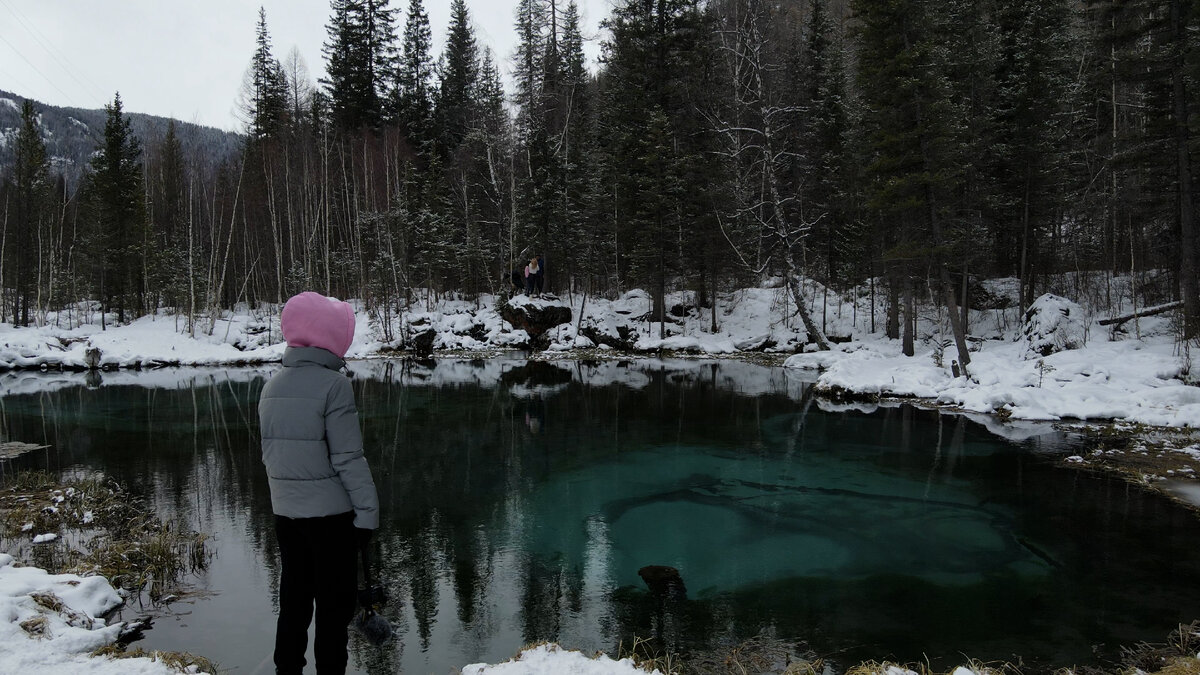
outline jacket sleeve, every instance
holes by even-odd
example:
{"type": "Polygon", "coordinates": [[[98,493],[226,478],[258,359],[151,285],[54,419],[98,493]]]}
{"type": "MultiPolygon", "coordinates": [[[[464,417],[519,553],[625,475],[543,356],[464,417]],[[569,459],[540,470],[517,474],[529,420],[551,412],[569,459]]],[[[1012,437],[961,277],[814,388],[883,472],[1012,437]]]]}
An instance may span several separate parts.
{"type": "Polygon", "coordinates": [[[349,497],[355,513],[354,526],[366,529],[377,529],[379,520],[379,505],[377,492],[362,447],[362,440],[352,386],[347,378],[339,377],[329,393],[326,407],[325,428],[331,463],[349,497]]]}

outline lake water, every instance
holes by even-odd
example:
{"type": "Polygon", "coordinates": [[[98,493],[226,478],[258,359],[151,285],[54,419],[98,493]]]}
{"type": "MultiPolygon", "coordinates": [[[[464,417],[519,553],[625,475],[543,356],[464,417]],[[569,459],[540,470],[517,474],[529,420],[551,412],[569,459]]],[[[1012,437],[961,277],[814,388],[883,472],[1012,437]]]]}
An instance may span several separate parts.
{"type": "MultiPolygon", "coordinates": [[[[553,639],[569,647],[613,653],[636,637],[659,637],[676,650],[696,653],[762,634],[806,640],[812,649],[845,665],[868,659],[959,664],[963,658],[1021,660],[1033,671],[1069,664],[1096,664],[1137,640],[1161,641],[1180,623],[1200,618],[1200,519],[1175,504],[1123,483],[1056,467],[1048,454],[1070,442],[1050,432],[1019,441],[1001,439],[972,419],[904,406],[874,410],[834,410],[810,397],[802,374],[736,362],[670,361],[528,363],[516,360],[362,363],[351,364],[366,446],[383,506],[377,561],[393,602],[387,613],[400,637],[380,651],[353,640],[351,666],[361,672],[449,673],[470,662],[507,660],[524,644],[553,639]],[[677,567],[687,595],[656,600],[637,574],[646,564],[677,567]]],[[[214,535],[216,558],[196,582],[201,593],[153,610],[160,616],[141,646],[202,653],[236,674],[271,673],[277,562],[268,490],[259,455],[256,400],[272,368],[150,371],[101,375],[10,373],[0,378],[0,430],[5,438],[52,445],[0,467],[102,471],[147,496],[161,512],[214,535]]],[[[131,606],[126,619],[147,611],[131,606]]]]}

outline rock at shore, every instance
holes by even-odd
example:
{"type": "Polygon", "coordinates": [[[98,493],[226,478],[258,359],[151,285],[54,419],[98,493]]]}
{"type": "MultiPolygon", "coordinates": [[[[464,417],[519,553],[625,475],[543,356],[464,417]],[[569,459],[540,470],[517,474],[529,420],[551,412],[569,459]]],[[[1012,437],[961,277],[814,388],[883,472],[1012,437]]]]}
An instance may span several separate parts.
{"type": "Polygon", "coordinates": [[[521,294],[500,303],[500,316],[515,328],[526,330],[535,346],[543,342],[543,336],[556,326],[572,321],[572,311],[570,307],[553,296],[534,298],[521,294]]]}

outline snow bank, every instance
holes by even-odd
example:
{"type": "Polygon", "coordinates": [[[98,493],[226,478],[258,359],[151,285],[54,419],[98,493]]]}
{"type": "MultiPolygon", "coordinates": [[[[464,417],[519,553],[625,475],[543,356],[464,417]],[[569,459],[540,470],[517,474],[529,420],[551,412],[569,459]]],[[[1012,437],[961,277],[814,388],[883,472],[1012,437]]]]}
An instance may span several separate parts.
{"type": "Polygon", "coordinates": [[[954,378],[948,367],[935,365],[935,349],[927,349],[910,358],[902,355],[898,344],[880,338],[856,344],[854,350],[795,355],[784,361],[785,368],[821,368],[817,388],[842,391],[867,397],[916,397],[978,413],[998,413],[1022,420],[1118,420],[1167,427],[1200,427],[1200,388],[1181,382],[1183,363],[1174,352],[1174,341],[1166,337],[1111,342],[1101,334],[1079,349],[1058,352],[1036,360],[1026,360],[1027,342],[986,342],[973,356],[968,368],[970,376],[954,378]]]}
{"type": "MultiPolygon", "coordinates": [[[[880,296],[860,289],[845,297],[809,283],[810,313],[830,335],[854,338],[831,351],[802,353],[808,339],[792,312],[785,290],[773,284],[721,294],[704,307],[690,291],[667,294],[668,321],[654,322],[650,295],[635,288],[614,299],[578,296],[558,299],[519,299],[530,306],[568,305],[573,319],[549,329],[547,356],[583,350],[726,355],[750,350],[788,354],[787,368],[819,371],[818,388],[867,398],[916,397],[980,414],[998,413],[1020,420],[1111,419],[1159,426],[1200,427],[1200,390],[1181,381],[1188,367],[1186,356],[1178,354],[1168,317],[1152,317],[1132,322],[1139,337],[1115,335],[1095,324],[1087,309],[1059,295],[1044,295],[1026,313],[1015,307],[970,311],[972,358],[967,377],[954,378],[948,365],[956,356],[946,337],[946,321],[934,307],[918,313],[918,354],[905,358],[898,343],[869,331],[883,316],[880,296]]],[[[160,315],[102,329],[86,307],[47,317],[46,327],[17,329],[0,323],[0,369],[56,367],[83,369],[90,356],[107,368],[171,365],[189,367],[278,363],[283,351],[276,308],[267,306],[253,312],[244,306],[213,321],[203,320],[189,333],[182,318],[160,315]]],[[[417,334],[433,334],[433,349],[489,353],[530,344],[530,335],[507,322],[497,310],[501,298],[485,295],[476,300],[418,298],[405,311],[381,314],[357,304],[355,337],[347,356],[356,360],[389,354],[417,334]]],[[[83,373],[54,373],[41,378],[10,373],[0,376],[0,389],[7,393],[78,385],[83,373]]],[[[494,382],[496,373],[439,364],[427,373],[429,383],[464,381],[494,382]]],[[[600,383],[614,376],[630,387],[629,372],[588,366],[572,369],[573,376],[600,383]]],[[[748,367],[737,387],[748,392],[781,390],[776,382],[761,383],[760,369],[748,367]]],[[[993,298],[1007,299],[1015,290],[1014,280],[993,280],[982,284],[993,298]]],[[[356,362],[351,369],[376,373],[369,362],[356,362]]],[[[107,372],[106,384],[121,378],[107,372]]],[[[395,377],[381,367],[378,377],[395,377]]],[[[733,369],[722,365],[723,377],[733,369]]]]}
{"type": "Polygon", "coordinates": [[[614,660],[604,655],[599,655],[592,659],[577,651],[564,649],[556,644],[543,644],[524,650],[514,659],[504,663],[492,665],[484,664],[474,664],[466,666],[460,671],[464,675],[663,675],[658,669],[650,671],[639,668],[629,659],[614,660]]]}
{"type": "Polygon", "coordinates": [[[71,574],[52,575],[35,567],[18,567],[10,555],[0,553],[0,672],[30,675],[76,672],[100,675],[172,675],[178,672],[151,658],[110,659],[88,656],[91,651],[115,642],[124,624],[109,625],[100,617],[121,604],[122,600],[107,580],[100,576],[82,577],[71,574]]]}

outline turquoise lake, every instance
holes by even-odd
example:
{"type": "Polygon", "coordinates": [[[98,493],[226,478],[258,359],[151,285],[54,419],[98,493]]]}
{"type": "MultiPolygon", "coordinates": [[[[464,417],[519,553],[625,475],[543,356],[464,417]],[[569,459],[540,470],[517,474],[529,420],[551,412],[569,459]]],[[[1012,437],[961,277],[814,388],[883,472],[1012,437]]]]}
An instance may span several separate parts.
{"type": "MultiPolygon", "coordinates": [[[[366,448],[383,504],[376,560],[392,601],[387,613],[399,637],[380,650],[353,637],[351,667],[361,673],[450,673],[467,663],[504,661],[529,642],[552,640],[574,649],[616,651],[639,636],[686,655],[733,645],[760,634],[800,641],[844,667],[868,659],[931,663],[943,669],[971,659],[1023,661],[1030,673],[1065,665],[1110,663],[1122,645],[1162,641],[1178,625],[1200,617],[1200,518],[1175,503],[1122,482],[1060,467],[1054,462],[1078,443],[1048,427],[989,432],[997,423],[905,406],[874,409],[840,408],[812,398],[804,373],[731,361],[536,362],[502,360],[350,363],[366,448]],[[678,568],[687,595],[656,598],[637,574],[647,564],[678,568]]],[[[5,474],[22,468],[105,473],[145,496],[161,514],[213,535],[214,558],[184,598],[158,607],[130,605],[121,615],[158,617],[140,646],[200,653],[237,674],[270,673],[277,566],[273,522],[257,436],[257,397],[274,368],[169,370],[91,374],[8,373],[0,377],[0,431],[4,438],[52,446],[0,465],[5,474]]],[[[9,551],[27,545],[4,540],[9,551]]]]}

